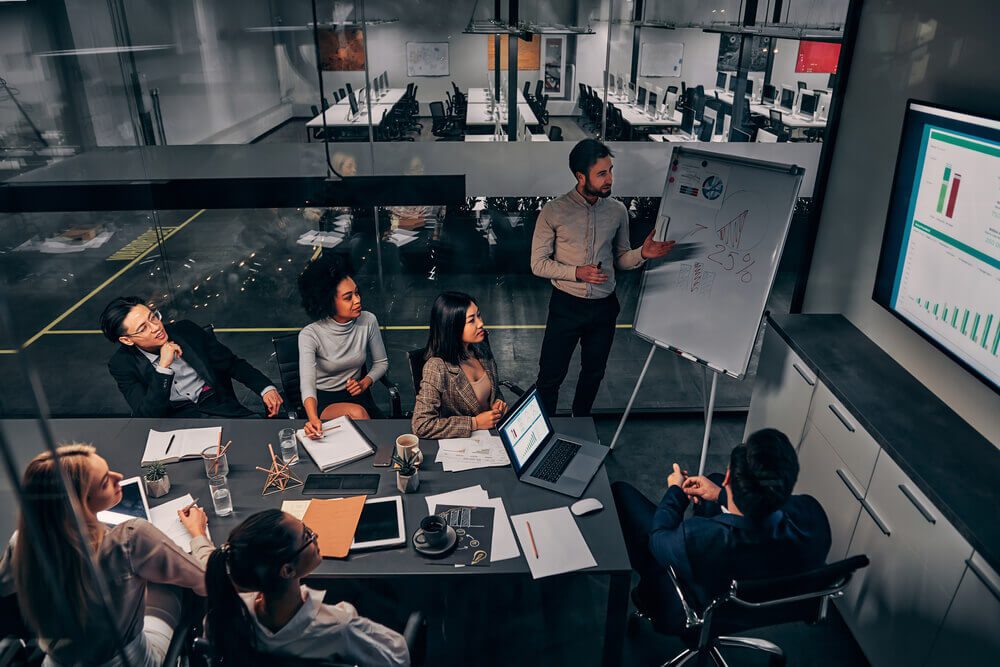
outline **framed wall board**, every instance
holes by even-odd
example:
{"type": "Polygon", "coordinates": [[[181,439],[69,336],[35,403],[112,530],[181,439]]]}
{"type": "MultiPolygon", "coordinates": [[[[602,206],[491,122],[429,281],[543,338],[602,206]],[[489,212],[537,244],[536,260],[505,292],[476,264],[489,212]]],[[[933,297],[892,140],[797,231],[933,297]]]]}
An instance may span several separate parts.
{"type": "Polygon", "coordinates": [[[407,76],[411,77],[418,76],[449,76],[449,42],[406,42],[406,56],[407,76]]]}
{"type": "MultiPolygon", "coordinates": [[[[717,64],[717,71],[737,71],[739,63],[739,53],[741,36],[734,34],[725,33],[720,35],[719,50],[717,64]]],[[[751,60],[749,72],[763,72],[766,68],[768,50],[771,46],[771,38],[763,36],[753,36],[751,44],[751,60]]]]}
{"type": "Polygon", "coordinates": [[[365,54],[363,36],[363,31],[359,28],[340,28],[336,29],[322,29],[317,32],[318,36],[321,66],[322,71],[363,71],[365,67],[365,54]]]}
{"type": "Polygon", "coordinates": [[[640,56],[639,77],[680,77],[682,71],[684,43],[663,42],[658,44],[642,43],[640,49],[640,56]]]}
{"type": "Polygon", "coordinates": [[[562,35],[543,35],[541,48],[544,60],[541,74],[544,81],[544,94],[560,97],[564,97],[566,90],[566,78],[565,74],[566,56],[566,37],[562,35]]]}

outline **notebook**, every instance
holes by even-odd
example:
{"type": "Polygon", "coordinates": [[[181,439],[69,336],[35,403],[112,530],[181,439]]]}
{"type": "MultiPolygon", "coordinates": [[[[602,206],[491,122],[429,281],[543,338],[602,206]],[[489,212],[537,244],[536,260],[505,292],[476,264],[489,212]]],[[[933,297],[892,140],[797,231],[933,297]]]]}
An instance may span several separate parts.
{"type": "Polygon", "coordinates": [[[181,429],[171,431],[161,432],[154,430],[149,431],[146,446],[141,459],[141,465],[145,466],[158,461],[164,463],[175,463],[183,459],[200,458],[203,451],[209,447],[217,447],[221,441],[222,426],[201,428],[181,429]]]}
{"type": "MultiPolygon", "coordinates": [[[[189,493],[185,495],[157,506],[150,509],[149,514],[149,521],[158,528],[188,554],[192,551],[190,544],[191,536],[178,517],[177,512],[194,502],[194,498],[189,493]]],[[[206,526],[206,537],[211,541],[211,535],[206,526]]]]}
{"type": "Polygon", "coordinates": [[[325,472],[376,453],[376,448],[348,417],[343,416],[323,423],[324,433],[322,439],[314,440],[306,436],[304,429],[297,430],[296,435],[300,443],[320,470],[325,472]]]}

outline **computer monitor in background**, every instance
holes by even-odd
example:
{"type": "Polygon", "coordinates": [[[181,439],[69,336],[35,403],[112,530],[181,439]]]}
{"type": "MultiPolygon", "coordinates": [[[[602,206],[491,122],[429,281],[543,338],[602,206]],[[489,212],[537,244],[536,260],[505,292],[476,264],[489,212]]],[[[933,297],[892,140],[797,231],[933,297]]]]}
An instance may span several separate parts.
{"type": "Polygon", "coordinates": [[[754,88],[754,79],[748,78],[746,82],[746,90],[745,94],[752,97],[754,88]]]}
{"type": "Polygon", "coordinates": [[[750,135],[746,132],[737,128],[731,128],[730,133],[729,142],[750,142],[750,135]]]}
{"type": "Polygon", "coordinates": [[[716,81],[715,88],[719,90],[724,90],[726,89],[728,73],[724,72],[718,72],[716,81]]]}
{"type": "Polygon", "coordinates": [[[778,136],[763,129],[757,129],[756,142],[759,143],[778,143],[778,136]]]}
{"type": "Polygon", "coordinates": [[[699,126],[698,137],[698,141],[705,142],[709,142],[712,140],[712,136],[714,132],[714,125],[713,121],[709,119],[706,110],[706,114],[699,126]]]}
{"type": "Polygon", "coordinates": [[[794,107],[795,97],[795,89],[788,86],[782,85],[781,88],[780,107],[788,112],[792,112],[794,107]]]}
{"type": "Polygon", "coordinates": [[[381,86],[381,76],[377,76],[373,82],[374,98],[377,99],[381,96],[382,89],[381,86]]]}
{"type": "Polygon", "coordinates": [[[359,112],[359,107],[357,99],[354,92],[349,84],[345,87],[347,88],[349,103],[352,116],[357,116],[359,112]]]}
{"type": "Polygon", "coordinates": [[[644,107],[646,102],[647,91],[645,87],[639,86],[637,89],[637,93],[636,104],[640,109],[644,107]]]}
{"type": "Polygon", "coordinates": [[[676,92],[667,92],[664,105],[664,115],[669,118],[674,118],[678,96],[676,92]]]}
{"type": "Polygon", "coordinates": [[[693,136],[693,133],[695,116],[693,108],[689,107],[685,107],[682,113],[681,125],[680,126],[681,132],[687,136],[693,136]]]}
{"type": "Polygon", "coordinates": [[[811,119],[814,115],[817,109],[818,97],[815,93],[808,93],[805,90],[800,96],[800,107],[799,111],[800,115],[811,119]]]}
{"type": "Polygon", "coordinates": [[[775,86],[768,84],[763,84],[761,98],[763,104],[772,105],[776,99],[777,93],[775,86]]]}
{"type": "Polygon", "coordinates": [[[636,98],[637,91],[636,90],[636,84],[631,81],[628,84],[628,98],[627,98],[629,102],[634,102],[636,98]]]}
{"type": "Polygon", "coordinates": [[[655,115],[657,111],[657,102],[659,98],[656,93],[652,91],[648,93],[648,113],[651,115],[655,115]]]}
{"type": "Polygon", "coordinates": [[[733,73],[730,77],[728,87],[728,91],[735,94],[736,85],[738,77],[736,73],[733,73]]]}

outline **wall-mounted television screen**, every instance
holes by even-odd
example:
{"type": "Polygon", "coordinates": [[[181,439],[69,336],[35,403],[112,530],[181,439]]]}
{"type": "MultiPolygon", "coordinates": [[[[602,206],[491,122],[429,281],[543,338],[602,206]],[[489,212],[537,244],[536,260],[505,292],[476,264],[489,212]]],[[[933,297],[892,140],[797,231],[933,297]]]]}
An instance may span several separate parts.
{"type": "Polygon", "coordinates": [[[796,73],[825,73],[836,74],[842,44],[802,40],[799,44],[795,68],[796,73]]]}
{"type": "Polygon", "coordinates": [[[907,106],[873,296],[874,300],[1000,393],[1000,120],[910,100],[907,106]]]}

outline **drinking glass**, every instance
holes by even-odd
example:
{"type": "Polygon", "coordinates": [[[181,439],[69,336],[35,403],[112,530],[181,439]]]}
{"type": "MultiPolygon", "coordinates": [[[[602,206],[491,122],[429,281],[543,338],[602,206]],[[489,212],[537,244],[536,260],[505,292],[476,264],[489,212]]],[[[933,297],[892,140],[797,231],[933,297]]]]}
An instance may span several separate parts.
{"type": "Polygon", "coordinates": [[[208,447],[202,451],[202,455],[206,473],[209,478],[216,476],[220,476],[224,478],[228,475],[229,469],[228,465],[227,454],[224,453],[218,457],[219,448],[215,447],[208,447]]]}
{"type": "Polygon", "coordinates": [[[280,450],[282,461],[288,466],[296,464],[299,460],[295,430],[291,428],[286,428],[279,431],[280,450]]]}
{"type": "Polygon", "coordinates": [[[232,500],[226,477],[220,475],[209,477],[209,485],[215,512],[218,517],[230,516],[233,512],[233,507],[232,500]]]}

